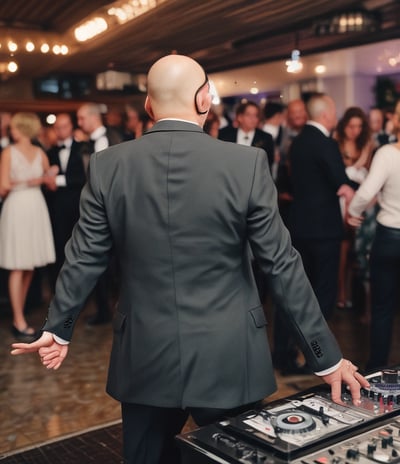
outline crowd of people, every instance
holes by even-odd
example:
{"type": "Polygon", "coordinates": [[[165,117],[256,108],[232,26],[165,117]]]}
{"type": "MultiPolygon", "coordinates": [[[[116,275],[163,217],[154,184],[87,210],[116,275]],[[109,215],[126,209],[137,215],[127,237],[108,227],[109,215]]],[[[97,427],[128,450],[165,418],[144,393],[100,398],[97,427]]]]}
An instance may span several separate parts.
{"type": "MultiPolygon", "coordinates": [[[[123,112],[112,106],[104,113],[104,106],[96,103],[85,103],[73,114],[65,112],[57,114],[54,124],[50,126],[42,123],[37,114],[20,112],[15,114],[0,112],[1,130],[0,194],[1,198],[0,233],[0,268],[6,270],[8,281],[8,294],[13,316],[12,334],[18,339],[28,340],[37,337],[37,330],[30,326],[25,317],[28,293],[34,291],[33,302],[40,304],[43,284],[42,277],[47,277],[51,292],[55,292],[56,280],[65,258],[64,248],[79,217],[79,202],[82,189],[86,182],[89,159],[92,153],[122,142],[140,137],[151,125],[152,121],[147,114],[128,104],[123,112]],[[36,279],[31,286],[36,269],[36,279]]],[[[112,321],[112,303],[118,287],[118,272],[116,264],[114,260],[99,281],[93,293],[97,312],[87,320],[88,325],[103,324],[112,321]]]]}
{"type": "MultiPolygon", "coordinates": [[[[354,193],[367,177],[375,153],[381,146],[397,142],[397,114],[374,107],[367,114],[359,107],[349,107],[337,122],[335,102],[326,95],[314,95],[306,102],[298,98],[285,104],[269,100],[263,107],[252,101],[242,101],[229,116],[218,106],[209,111],[203,129],[214,138],[264,149],[268,156],[269,168],[277,189],[279,210],[284,223],[289,230],[295,247],[299,252],[325,318],[329,320],[335,307],[341,309],[356,307],[362,311],[361,322],[371,323],[370,254],[376,227],[380,200],[374,195],[365,207],[362,221],[356,228],[348,223],[348,206],[354,193]]],[[[13,334],[20,339],[34,339],[36,330],[29,325],[23,313],[35,268],[46,266],[51,291],[55,291],[56,280],[65,258],[64,248],[79,217],[79,201],[82,189],[86,182],[87,169],[91,154],[125,141],[141,137],[154,123],[150,115],[127,104],[124,111],[111,105],[104,112],[104,105],[84,103],[75,114],[60,113],[51,127],[42,127],[37,115],[26,113],[1,113],[1,140],[0,191],[3,206],[0,218],[0,266],[9,272],[8,289],[13,315],[13,334]]],[[[275,367],[284,375],[308,373],[308,366],[299,364],[297,347],[288,330],[286,322],[277,309],[274,319],[274,331],[280,337],[274,337],[273,358],[275,367]]],[[[96,285],[93,296],[98,312],[86,322],[91,325],[108,323],[113,315],[112,303],[117,293],[119,282],[118,263],[113,258],[96,285]]],[[[268,295],[268,281],[254,258],[252,267],[261,300],[265,302],[268,295]]],[[[386,355],[379,359],[380,364],[387,361],[389,348],[385,347],[386,355]]],[[[377,367],[373,361],[369,367],[377,367]]]]}

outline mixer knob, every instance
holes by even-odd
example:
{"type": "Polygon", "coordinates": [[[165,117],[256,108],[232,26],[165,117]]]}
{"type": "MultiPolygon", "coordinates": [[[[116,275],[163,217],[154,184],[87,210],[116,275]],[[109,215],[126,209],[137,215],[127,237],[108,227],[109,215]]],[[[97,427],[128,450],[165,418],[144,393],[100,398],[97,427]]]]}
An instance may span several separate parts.
{"type": "Polygon", "coordinates": [[[244,451],[245,451],[245,447],[243,445],[239,444],[236,447],[236,456],[239,458],[243,457],[244,451]]]}
{"type": "Polygon", "coordinates": [[[257,450],[253,450],[250,456],[251,461],[257,463],[258,461],[258,454],[257,450]]]}
{"type": "Polygon", "coordinates": [[[399,454],[398,453],[395,449],[392,449],[392,453],[391,453],[394,458],[398,457],[399,454]]]}
{"type": "Polygon", "coordinates": [[[351,448],[347,450],[346,457],[349,459],[357,459],[358,455],[359,455],[359,451],[356,449],[351,449],[351,448]]]}
{"type": "Polygon", "coordinates": [[[389,442],[389,439],[387,438],[382,438],[381,443],[382,448],[385,449],[386,449],[389,442]]]}
{"type": "Polygon", "coordinates": [[[369,445],[368,443],[367,449],[367,453],[368,455],[372,455],[376,450],[376,445],[372,443],[370,443],[369,445]]]}

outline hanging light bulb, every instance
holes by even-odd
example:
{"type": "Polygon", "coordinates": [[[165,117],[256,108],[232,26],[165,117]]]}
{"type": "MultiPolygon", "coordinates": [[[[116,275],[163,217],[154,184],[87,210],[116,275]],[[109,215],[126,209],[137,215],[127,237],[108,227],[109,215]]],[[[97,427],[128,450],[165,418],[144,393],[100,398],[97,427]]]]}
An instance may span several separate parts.
{"type": "Polygon", "coordinates": [[[300,72],[303,68],[303,64],[300,60],[300,51],[296,49],[293,49],[291,53],[291,59],[286,61],[287,71],[287,72],[292,73],[296,73],[300,72]]]}

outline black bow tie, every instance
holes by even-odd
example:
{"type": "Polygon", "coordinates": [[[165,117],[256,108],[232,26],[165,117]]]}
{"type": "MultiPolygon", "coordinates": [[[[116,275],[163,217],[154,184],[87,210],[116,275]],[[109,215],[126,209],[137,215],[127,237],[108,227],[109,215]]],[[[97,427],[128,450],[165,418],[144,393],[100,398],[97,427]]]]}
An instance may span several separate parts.
{"type": "Polygon", "coordinates": [[[58,149],[61,150],[67,148],[65,144],[61,144],[63,145],[58,145],[58,149]]]}

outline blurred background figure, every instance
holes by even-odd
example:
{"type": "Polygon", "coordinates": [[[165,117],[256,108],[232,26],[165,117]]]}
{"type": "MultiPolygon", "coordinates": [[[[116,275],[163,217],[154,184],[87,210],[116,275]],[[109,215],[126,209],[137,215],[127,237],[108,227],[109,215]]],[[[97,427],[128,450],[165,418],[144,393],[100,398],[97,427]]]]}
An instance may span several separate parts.
{"type": "Polygon", "coordinates": [[[138,117],[138,121],[136,125],[135,133],[134,134],[134,138],[136,139],[140,137],[148,130],[154,125],[154,122],[151,118],[145,111],[140,111],[138,117]]]}
{"type": "Polygon", "coordinates": [[[35,330],[27,324],[24,313],[24,308],[28,290],[32,280],[34,269],[55,261],[55,254],[50,221],[46,204],[40,188],[42,184],[50,184],[53,176],[57,173],[57,169],[49,170],[48,160],[44,152],[38,147],[32,144],[32,139],[38,135],[41,127],[39,118],[34,113],[17,113],[12,117],[10,125],[12,137],[15,143],[5,148],[2,154],[0,169],[0,193],[4,200],[4,204],[0,220],[0,267],[9,270],[9,294],[13,315],[13,322],[12,333],[16,338],[25,339],[33,339],[35,335],[35,330]]]}
{"type": "Polygon", "coordinates": [[[120,107],[115,105],[107,105],[107,109],[104,115],[104,125],[109,128],[111,128],[119,134],[121,140],[125,139],[125,127],[124,114],[120,107]]]}
{"type": "Polygon", "coordinates": [[[304,101],[300,99],[290,100],[287,106],[286,115],[286,123],[283,127],[282,135],[279,144],[279,163],[277,167],[276,180],[275,180],[278,193],[278,204],[281,217],[287,227],[289,223],[290,212],[293,198],[292,193],[290,158],[289,154],[292,141],[302,130],[307,121],[308,117],[304,101]]]}
{"type": "Polygon", "coordinates": [[[260,121],[260,111],[259,107],[255,102],[247,101],[247,102],[239,104],[236,110],[236,119],[237,127],[226,126],[219,131],[219,138],[222,140],[260,148],[264,149],[268,156],[269,166],[271,167],[274,160],[274,143],[271,135],[257,128],[260,121]]]}
{"type": "MultiPolygon", "coordinates": [[[[347,176],[356,183],[361,184],[366,177],[371,160],[373,149],[373,145],[369,123],[367,116],[361,108],[357,107],[350,107],[345,112],[343,116],[338,123],[335,134],[346,170],[347,176]]],[[[337,307],[342,309],[352,307],[352,295],[353,273],[355,261],[355,238],[354,231],[345,221],[345,236],[341,243],[341,247],[338,280],[338,290],[337,307]]],[[[344,206],[342,203],[342,211],[344,217],[344,206]]],[[[365,240],[370,239],[366,235],[365,240]]]]}
{"type": "Polygon", "coordinates": [[[0,112],[0,153],[5,148],[12,142],[10,130],[11,113],[7,112],[0,112]]]}
{"type": "Polygon", "coordinates": [[[384,130],[384,112],[379,108],[375,107],[370,109],[368,116],[369,120],[369,125],[371,132],[372,137],[374,144],[374,150],[385,144],[389,143],[389,136],[384,130]]]}
{"type": "Polygon", "coordinates": [[[53,128],[57,137],[57,143],[48,150],[47,155],[49,160],[50,166],[56,166],[59,170],[58,175],[53,178],[53,182],[45,192],[51,220],[53,231],[56,255],[56,262],[50,268],[50,282],[53,293],[57,277],[65,258],[64,252],[64,248],[72,233],[73,228],[79,218],[79,203],[81,191],[86,181],[86,175],[82,157],[83,144],[74,140],[74,128],[70,114],[65,113],[61,113],[57,115],[53,128]]]}
{"type": "Polygon", "coordinates": [[[139,110],[134,106],[128,103],[125,107],[125,116],[126,114],[125,124],[124,139],[129,140],[134,139],[137,131],[137,128],[140,122],[139,114],[139,110]]]}
{"type": "Polygon", "coordinates": [[[217,114],[212,110],[210,110],[207,116],[207,117],[206,121],[203,127],[203,129],[206,133],[215,138],[218,138],[220,126],[220,120],[217,114]]]}
{"type": "Polygon", "coordinates": [[[280,162],[280,146],[282,141],[283,133],[283,127],[285,120],[285,107],[283,104],[276,102],[267,102],[263,109],[264,117],[264,122],[262,128],[263,131],[268,133],[273,137],[275,151],[274,156],[274,162],[271,171],[273,179],[276,181],[280,162]]]}
{"type": "MultiPolygon", "coordinates": [[[[122,137],[115,128],[111,128],[104,126],[103,121],[102,105],[94,103],[85,103],[77,110],[77,119],[78,125],[83,132],[89,137],[89,141],[86,146],[82,151],[85,168],[92,153],[97,152],[123,141],[122,137]]],[[[118,272],[116,266],[115,259],[111,259],[110,264],[107,269],[97,282],[94,292],[96,304],[96,314],[88,319],[88,325],[93,326],[107,323],[111,321],[112,315],[111,302],[115,287],[118,286],[118,272]]]]}
{"type": "MultiPolygon", "coordinates": [[[[349,223],[354,226],[359,225],[362,220],[362,214],[368,207],[373,199],[377,196],[380,208],[377,217],[377,227],[371,251],[370,263],[371,281],[371,295],[372,299],[371,312],[370,341],[369,359],[366,366],[366,370],[373,370],[387,366],[392,341],[393,321],[399,294],[400,264],[400,142],[383,145],[375,154],[367,177],[356,193],[349,207],[349,223]]],[[[394,132],[396,136],[400,133],[400,100],[397,104],[393,118],[394,132]]],[[[396,362],[400,361],[398,355],[396,362]]]]}

